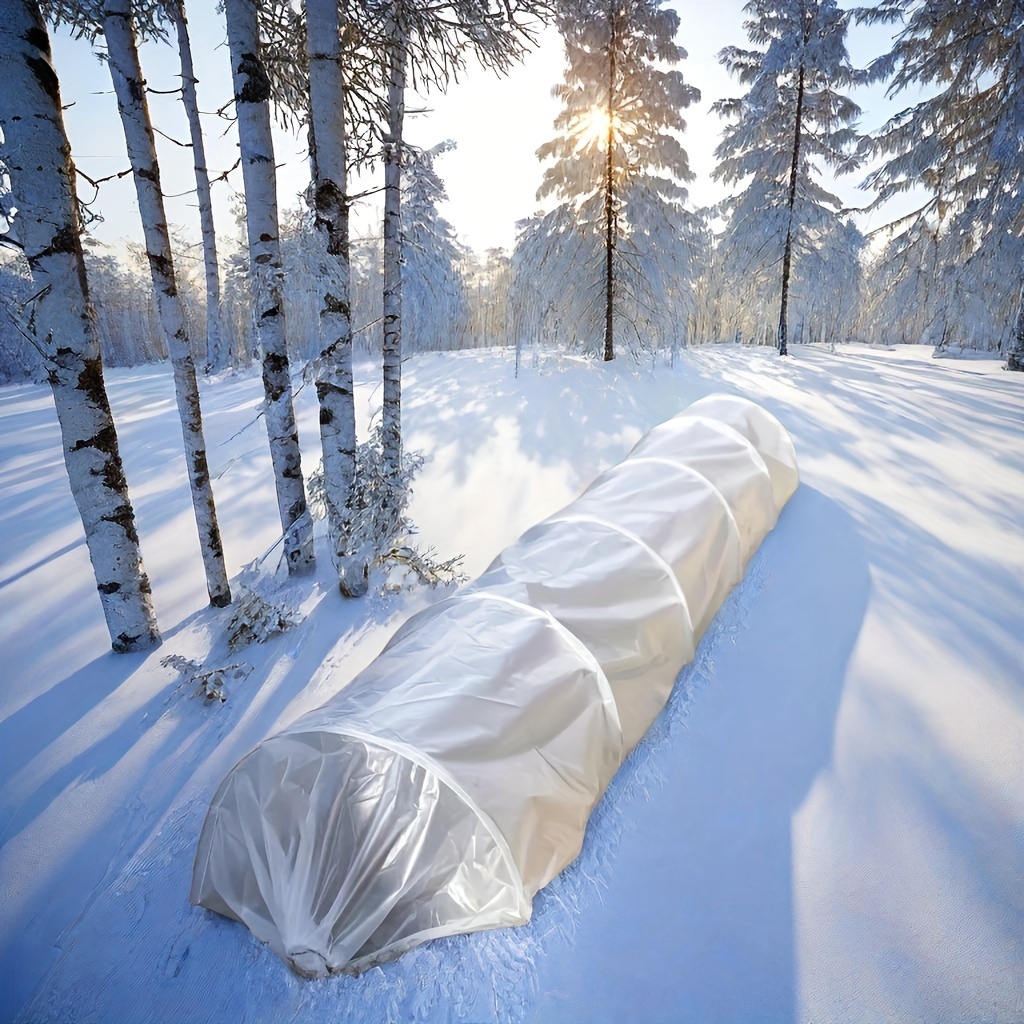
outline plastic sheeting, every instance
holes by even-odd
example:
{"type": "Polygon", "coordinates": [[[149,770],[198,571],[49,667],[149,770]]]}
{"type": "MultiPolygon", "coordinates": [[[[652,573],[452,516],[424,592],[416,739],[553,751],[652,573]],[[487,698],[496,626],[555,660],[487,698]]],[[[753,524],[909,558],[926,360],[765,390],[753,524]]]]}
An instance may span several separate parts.
{"type": "Polygon", "coordinates": [[[193,877],[191,901],[239,921],[306,976],[365,969],[435,936],[524,923],[530,918],[532,896],[578,855],[589,813],[616,771],[666,702],[679,671],[692,657],[700,637],[799,482],[794,448],[784,428],[768,412],[740,397],[713,394],[646,434],[623,462],[598,477],[578,499],[519,538],[473,584],[408,620],[374,661],[328,703],[263,742],[232,769],[215,794],[200,837],[193,877]]]}

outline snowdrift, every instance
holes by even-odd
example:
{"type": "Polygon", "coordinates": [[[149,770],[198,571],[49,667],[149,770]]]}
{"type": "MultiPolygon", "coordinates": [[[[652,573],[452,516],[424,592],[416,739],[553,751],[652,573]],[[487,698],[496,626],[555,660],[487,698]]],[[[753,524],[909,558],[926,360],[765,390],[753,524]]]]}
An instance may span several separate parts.
{"type": "Polygon", "coordinates": [[[578,855],[589,814],[620,764],[655,719],[706,627],[799,483],[791,438],[773,416],[744,398],[713,394],[646,434],[624,461],[599,477],[576,501],[528,531],[460,593],[410,618],[375,660],[332,700],[263,742],[232,769],[214,796],[198,842],[191,901],[241,922],[302,974],[315,976],[338,970],[357,972],[433,937],[527,922],[533,895],[578,855]]]}

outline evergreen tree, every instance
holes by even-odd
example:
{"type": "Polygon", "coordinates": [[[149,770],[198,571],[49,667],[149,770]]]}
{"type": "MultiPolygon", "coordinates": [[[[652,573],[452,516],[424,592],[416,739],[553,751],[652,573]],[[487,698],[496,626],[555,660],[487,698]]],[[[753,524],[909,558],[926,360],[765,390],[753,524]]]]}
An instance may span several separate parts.
{"type": "Polygon", "coordinates": [[[402,226],[404,256],[401,269],[407,345],[411,351],[460,348],[468,311],[461,266],[467,252],[456,240],[454,227],[440,214],[439,204],[447,199],[445,187],[434,166],[436,158],[455,147],[455,142],[446,141],[427,150],[411,151],[407,154],[406,173],[407,180],[402,208],[402,226]]]}
{"type": "Polygon", "coordinates": [[[1007,338],[1007,368],[1024,371],[1024,7],[1019,0],[885,0],[857,14],[868,23],[905,21],[891,51],[872,66],[876,77],[893,76],[888,92],[895,95],[911,86],[940,87],[937,93],[892,117],[874,139],[876,152],[886,160],[864,183],[878,191],[877,203],[921,185],[929,192],[929,199],[915,215],[906,219],[906,230],[917,230],[913,223],[922,218],[959,245],[952,247],[951,266],[971,260],[971,271],[1000,266],[1002,273],[983,272],[978,284],[1003,280],[990,304],[1008,306],[1012,310],[1001,334],[1007,338]]]}
{"type": "Polygon", "coordinates": [[[560,303],[550,288],[569,288],[570,321],[582,335],[603,333],[603,358],[614,358],[616,321],[628,323],[637,336],[657,324],[669,291],[688,279],[700,225],[683,207],[687,194],[683,183],[692,179],[688,158],[677,136],[686,129],[682,111],[701,96],[673,66],[687,56],[674,39],[680,23],[677,13],[661,8],[661,0],[572,0],[561,7],[557,24],[565,42],[566,64],[565,82],[554,89],[564,105],[554,124],[560,134],[537,151],[539,159],[553,162],[546,168],[537,199],[553,196],[562,204],[546,216],[527,222],[518,242],[518,294],[549,284],[535,295],[534,319],[545,319],[560,303]]]}
{"type": "Polygon", "coordinates": [[[837,240],[850,240],[840,221],[841,201],[820,184],[822,165],[839,174],[855,169],[860,159],[860,139],[855,123],[861,109],[839,90],[864,82],[866,74],[852,67],[846,47],[849,14],[839,9],[836,0],[750,0],[743,9],[750,15],[744,26],[751,43],[764,49],[725,48],[718,58],[749,89],[743,97],[719,100],[712,109],[729,121],[715,155],[720,160],[713,176],[743,189],[721,206],[729,221],[719,244],[733,275],[741,266],[747,274],[766,281],[778,274],[778,313],[777,342],[780,354],[787,354],[792,266],[816,251],[827,260],[827,246],[837,240]]]}

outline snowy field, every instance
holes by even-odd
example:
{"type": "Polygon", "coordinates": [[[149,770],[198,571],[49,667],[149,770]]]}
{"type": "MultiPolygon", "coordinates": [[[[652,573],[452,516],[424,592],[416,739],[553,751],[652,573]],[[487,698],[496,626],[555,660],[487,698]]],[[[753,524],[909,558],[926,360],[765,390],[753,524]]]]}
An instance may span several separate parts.
{"type": "MultiPolygon", "coordinates": [[[[804,481],[685,670],[670,704],[597,808],[581,859],[539,895],[530,926],[436,941],[360,977],[303,982],[241,926],[187,904],[192,858],[207,801],[230,766],[266,734],[320,703],[373,657],[402,620],[441,592],[383,593],[353,604],[337,597],[326,556],[316,580],[280,588],[305,615],[298,629],[232,656],[253,668],[222,705],[205,705],[161,659],[172,654],[223,665],[226,610],[207,609],[169,375],[162,367],[110,372],[109,387],[165,644],[147,656],[110,654],[82,534],[64,474],[53,402],[44,386],[0,389],[0,887],[0,997],[4,1021],[251,1021],[690,1022],[1024,1021],[1024,375],[1002,373],[996,361],[931,360],[929,349],[797,348],[787,361],[762,350],[715,347],[684,353],[671,368],[528,356],[517,380],[510,352],[418,356],[406,362],[405,419],[408,446],[429,455],[412,507],[423,541],[476,574],[521,531],[568,500],[655,424],[711,390],[738,392],[766,405],[794,435],[804,481]]],[[[252,373],[205,382],[203,394],[214,483],[229,568],[236,573],[274,545],[276,514],[265,434],[254,418],[260,381],[252,373]]],[[[303,450],[318,450],[315,395],[299,394],[303,450]]],[[[372,366],[358,367],[363,424],[379,397],[372,366]]]]}

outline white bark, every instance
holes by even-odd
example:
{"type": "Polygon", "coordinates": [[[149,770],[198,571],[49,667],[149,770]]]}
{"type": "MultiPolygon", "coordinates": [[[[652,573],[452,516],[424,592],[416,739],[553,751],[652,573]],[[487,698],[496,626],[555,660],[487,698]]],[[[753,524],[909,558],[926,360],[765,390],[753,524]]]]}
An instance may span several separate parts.
{"type": "Polygon", "coordinates": [[[49,41],[37,4],[28,0],[12,0],[4,5],[5,17],[0,39],[0,127],[4,142],[0,151],[18,207],[15,229],[29,263],[37,293],[32,322],[45,359],[61,431],[63,452],[72,494],[78,508],[113,649],[118,652],[143,651],[160,643],[148,580],[142,562],[135,522],[104,384],[95,313],[89,301],[81,241],[74,168],[64,128],[58,82],[51,63],[49,41]]]}
{"type": "Polygon", "coordinates": [[[221,300],[220,277],[210,183],[196,89],[197,80],[194,73],[184,0],[169,0],[168,12],[176,31],[182,82],[182,98],[188,122],[192,147],[202,237],[206,291],[206,337],[208,366],[213,370],[223,369],[230,362],[221,325],[221,300]]]}
{"type": "Polygon", "coordinates": [[[219,607],[230,603],[230,592],[208,467],[197,381],[181,301],[177,290],[154,139],[131,18],[130,0],[103,0],[103,26],[109,66],[123,126],[136,189],[157,309],[172,365],[178,411],[181,420],[185,456],[210,603],[219,607]]]}
{"type": "Polygon", "coordinates": [[[1008,370],[1024,371],[1024,285],[1022,285],[1019,296],[1013,332],[1011,338],[1006,367],[1008,370]]]}
{"type": "Polygon", "coordinates": [[[354,597],[367,592],[366,560],[351,548],[353,516],[352,507],[356,469],[356,433],[352,366],[349,243],[349,221],[343,79],[337,0],[307,0],[307,43],[310,89],[310,153],[313,178],[310,195],[318,229],[323,233],[328,257],[336,264],[325,277],[320,320],[321,339],[324,344],[316,387],[320,405],[320,423],[324,486],[333,551],[342,594],[354,597]]]}
{"type": "Polygon", "coordinates": [[[262,356],[266,424],[273,464],[286,561],[290,573],[307,573],[314,564],[312,526],[303,483],[286,344],[275,163],[270,114],[270,82],[261,58],[257,12],[254,0],[224,0],[230,50],[246,206],[246,219],[254,320],[262,356]]]}
{"type": "Polygon", "coordinates": [[[383,376],[382,441],[385,470],[392,482],[397,482],[400,473],[402,452],[401,417],[402,296],[401,283],[402,240],[401,235],[401,176],[407,48],[402,28],[393,20],[388,58],[388,131],[384,138],[384,158],[385,180],[383,238],[383,376]]]}

